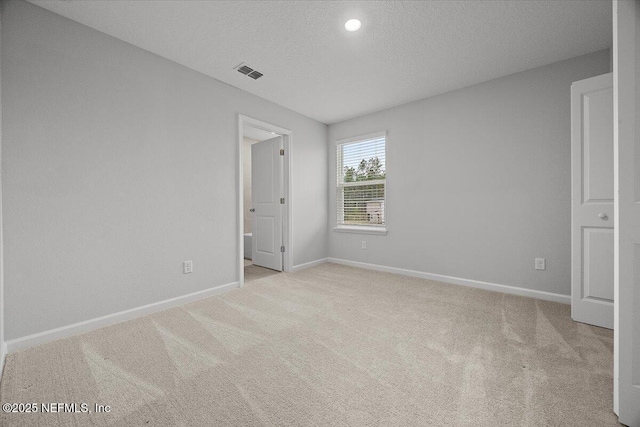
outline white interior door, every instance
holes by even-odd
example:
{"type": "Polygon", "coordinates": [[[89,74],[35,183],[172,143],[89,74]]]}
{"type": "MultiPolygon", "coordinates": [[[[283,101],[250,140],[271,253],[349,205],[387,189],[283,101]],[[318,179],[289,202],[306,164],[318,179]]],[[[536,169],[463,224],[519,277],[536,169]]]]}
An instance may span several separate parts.
{"type": "Polygon", "coordinates": [[[282,136],[267,140],[251,145],[251,173],[252,221],[252,258],[253,264],[282,272],[283,256],[281,251],[282,243],[282,211],[281,198],[283,194],[282,176],[283,162],[281,154],[282,144],[282,136]]]}
{"type": "Polygon", "coordinates": [[[573,83],[571,89],[572,133],[572,318],[577,321],[608,328],[613,328],[614,272],[614,237],[613,110],[613,79],[611,73],[573,83]]]}

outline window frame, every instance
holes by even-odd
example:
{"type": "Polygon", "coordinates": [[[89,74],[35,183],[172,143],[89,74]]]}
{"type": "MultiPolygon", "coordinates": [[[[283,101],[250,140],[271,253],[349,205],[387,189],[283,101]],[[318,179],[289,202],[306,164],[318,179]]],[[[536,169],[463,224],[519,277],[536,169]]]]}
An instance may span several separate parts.
{"type": "Polygon", "coordinates": [[[379,131],[372,133],[341,139],[335,141],[336,166],[335,183],[336,195],[335,226],[333,232],[386,235],[388,231],[387,200],[387,193],[388,189],[387,182],[387,131],[379,131]],[[385,180],[380,180],[364,181],[356,183],[340,183],[338,180],[338,172],[343,169],[342,152],[341,146],[380,138],[384,138],[385,163],[385,180]],[[384,207],[384,224],[378,225],[350,224],[340,224],[340,218],[344,216],[344,195],[343,188],[348,187],[372,185],[384,184],[384,195],[383,199],[384,207]]]}

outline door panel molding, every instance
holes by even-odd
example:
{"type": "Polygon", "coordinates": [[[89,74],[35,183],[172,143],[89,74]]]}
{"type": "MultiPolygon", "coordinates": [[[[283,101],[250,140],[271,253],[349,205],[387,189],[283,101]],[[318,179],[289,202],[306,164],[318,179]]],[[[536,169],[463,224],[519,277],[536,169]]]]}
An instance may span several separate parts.
{"type": "Polygon", "coordinates": [[[280,250],[283,240],[283,207],[280,202],[283,191],[282,174],[282,136],[277,137],[251,144],[251,176],[252,186],[251,190],[252,208],[252,260],[254,265],[268,268],[279,271],[283,271],[283,256],[280,250]]]}
{"type": "Polygon", "coordinates": [[[582,299],[602,302],[613,306],[613,281],[614,273],[613,269],[614,261],[613,257],[614,231],[612,227],[582,227],[583,251],[583,270],[581,292],[582,299]],[[590,271],[590,265],[598,265],[594,272],[590,271]],[[607,256],[607,259],[598,264],[597,261],[607,256]],[[611,286],[602,286],[606,284],[611,286]],[[601,239],[597,242],[594,240],[601,239]]]}
{"type": "Polygon", "coordinates": [[[613,124],[613,108],[612,79],[611,75],[611,87],[596,90],[592,90],[582,94],[582,124],[583,182],[583,203],[604,202],[613,203],[614,194],[613,167],[609,170],[604,170],[598,166],[605,161],[613,165],[613,150],[611,144],[611,150],[603,150],[602,140],[606,137],[607,143],[612,140],[612,127],[610,135],[603,134],[601,126],[589,126],[590,121],[605,121],[613,124]],[[611,108],[603,108],[603,102],[610,102],[611,108]],[[592,174],[599,175],[592,178],[592,174]]]}
{"type": "Polygon", "coordinates": [[[571,115],[572,145],[571,149],[572,181],[572,318],[577,321],[607,328],[613,328],[613,289],[614,285],[613,256],[614,247],[613,238],[614,222],[613,197],[613,78],[611,73],[573,83],[571,87],[571,115]]]}

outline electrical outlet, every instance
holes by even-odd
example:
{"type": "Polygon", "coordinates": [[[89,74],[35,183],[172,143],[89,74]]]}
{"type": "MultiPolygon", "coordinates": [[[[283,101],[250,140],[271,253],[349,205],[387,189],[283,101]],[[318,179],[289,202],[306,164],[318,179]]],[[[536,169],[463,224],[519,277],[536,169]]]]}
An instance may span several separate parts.
{"type": "Polygon", "coordinates": [[[543,258],[535,258],[535,269],[538,270],[546,270],[546,260],[543,258]]]}
{"type": "Polygon", "coordinates": [[[184,274],[188,274],[193,272],[193,262],[191,261],[184,261],[183,266],[183,272],[184,274]]]}
{"type": "Polygon", "coordinates": [[[361,244],[361,249],[366,250],[367,248],[367,243],[366,241],[362,241],[361,244]]]}

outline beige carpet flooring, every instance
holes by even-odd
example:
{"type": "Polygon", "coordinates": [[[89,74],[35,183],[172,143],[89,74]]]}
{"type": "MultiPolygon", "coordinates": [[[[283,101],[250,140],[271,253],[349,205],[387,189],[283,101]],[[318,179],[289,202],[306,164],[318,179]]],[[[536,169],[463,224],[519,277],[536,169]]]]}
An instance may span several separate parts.
{"type": "Polygon", "coordinates": [[[254,265],[250,260],[245,260],[244,272],[245,276],[245,283],[271,276],[281,274],[281,272],[258,266],[254,265]]]}
{"type": "Polygon", "coordinates": [[[1,414],[0,426],[97,425],[134,426],[324,426],[599,426],[618,425],[612,410],[612,331],[571,321],[569,306],[446,284],[329,264],[292,274],[281,274],[259,279],[239,290],[9,355],[0,391],[1,402],[82,402],[112,406],[110,414],[1,414]]]}

